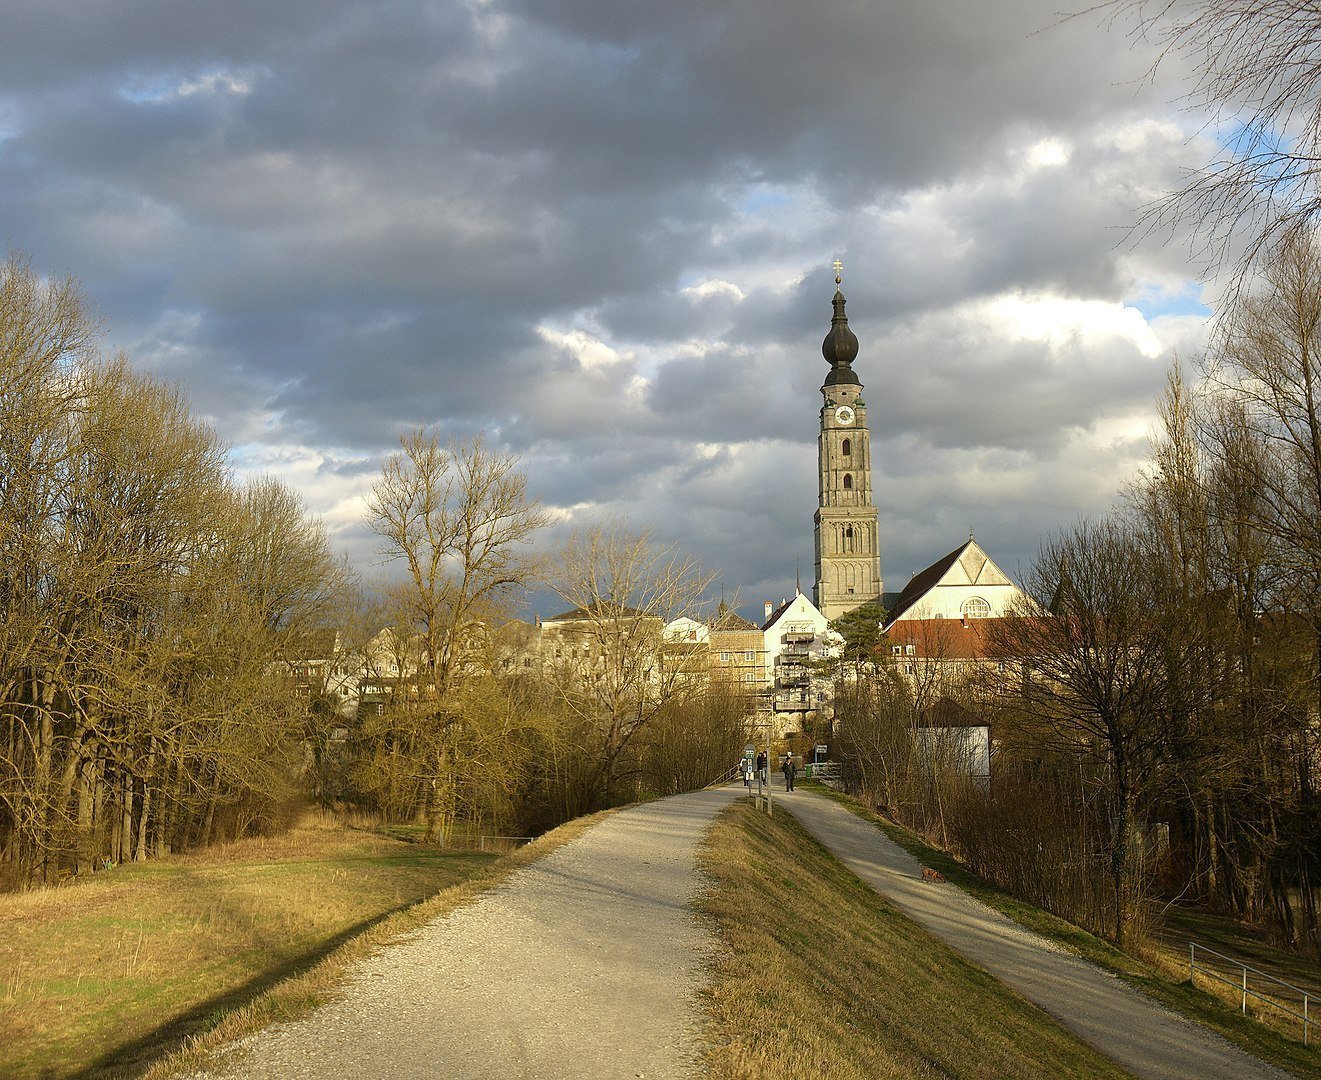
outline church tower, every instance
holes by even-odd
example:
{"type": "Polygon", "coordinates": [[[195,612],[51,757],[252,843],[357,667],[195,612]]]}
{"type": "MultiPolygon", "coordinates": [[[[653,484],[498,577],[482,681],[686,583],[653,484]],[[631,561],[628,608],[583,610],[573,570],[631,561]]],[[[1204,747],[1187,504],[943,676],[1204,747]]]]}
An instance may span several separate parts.
{"type": "Polygon", "coordinates": [[[861,384],[851,366],[858,353],[858,340],[848,326],[842,285],[842,265],[837,261],[832,323],[821,350],[831,368],[821,389],[824,401],[821,411],[818,449],[819,497],[815,519],[815,605],[830,621],[867,602],[880,600],[882,593],[877,511],[872,496],[869,435],[861,384]]]}

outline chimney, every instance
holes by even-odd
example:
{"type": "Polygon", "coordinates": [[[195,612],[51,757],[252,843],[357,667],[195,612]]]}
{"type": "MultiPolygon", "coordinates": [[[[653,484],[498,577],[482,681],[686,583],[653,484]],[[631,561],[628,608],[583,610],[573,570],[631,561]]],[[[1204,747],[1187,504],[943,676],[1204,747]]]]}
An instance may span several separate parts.
{"type": "Polygon", "coordinates": [[[764,602],[764,616],[765,620],[769,620],[773,610],[773,604],[769,601],[764,602]]]}

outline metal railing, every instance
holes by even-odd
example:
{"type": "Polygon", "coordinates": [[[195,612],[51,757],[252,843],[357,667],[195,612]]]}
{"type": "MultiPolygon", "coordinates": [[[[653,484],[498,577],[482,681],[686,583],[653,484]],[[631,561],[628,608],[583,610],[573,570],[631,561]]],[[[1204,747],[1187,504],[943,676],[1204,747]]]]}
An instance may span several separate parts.
{"type": "Polygon", "coordinates": [[[727,770],[704,786],[707,788],[717,787],[728,783],[741,776],[743,769],[742,761],[727,770]]]}
{"type": "Polygon", "coordinates": [[[1198,971],[1239,991],[1243,1016],[1248,1014],[1248,998],[1253,997],[1300,1021],[1303,1026],[1303,1041],[1305,1045],[1310,1045],[1310,1033],[1309,998],[1313,996],[1304,990],[1214,950],[1189,941],[1189,956],[1190,983],[1195,985],[1194,976],[1198,971]],[[1249,972],[1260,979],[1291,991],[1301,997],[1301,1013],[1274,999],[1249,987],[1249,972]],[[1198,964],[1197,955],[1199,951],[1222,960],[1232,968],[1241,969],[1241,979],[1231,979],[1206,964],[1198,964]]]}

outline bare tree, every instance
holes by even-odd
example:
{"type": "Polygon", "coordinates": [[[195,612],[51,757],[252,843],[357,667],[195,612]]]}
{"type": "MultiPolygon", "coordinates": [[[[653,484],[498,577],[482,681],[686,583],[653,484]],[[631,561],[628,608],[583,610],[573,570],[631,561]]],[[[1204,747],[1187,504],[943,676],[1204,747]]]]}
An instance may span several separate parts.
{"type": "Polygon", "coordinates": [[[459,676],[465,665],[481,669],[475,662],[493,618],[503,614],[517,588],[524,586],[537,569],[528,544],[548,518],[527,492],[527,478],[514,456],[493,451],[480,436],[442,446],[434,433],[417,430],[401,438],[401,449],[385,463],[369,504],[368,526],[382,538],[381,559],[405,564],[406,578],[384,587],[396,651],[392,701],[369,728],[376,745],[366,777],[369,786],[388,799],[395,813],[419,802],[431,833],[445,837],[464,808],[474,775],[489,776],[491,754],[486,751],[500,739],[487,725],[503,715],[470,695],[459,676]]]}
{"type": "Polygon", "coordinates": [[[1202,767],[1217,766],[1211,776],[1198,776],[1204,797],[1197,835],[1205,847],[1200,857],[1219,897],[1241,913],[1267,914],[1289,940],[1315,940],[1321,931],[1318,921],[1315,818],[1304,809],[1316,800],[1317,732],[1311,719],[1321,707],[1321,399],[1321,252],[1313,236],[1299,235],[1284,240],[1262,260],[1259,280],[1227,309],[1206,358],[1203,430],[1209,535],[1207,595],[1219,598],[1222,693],[1211,725],[1226,750],[1199,758],[1202,767]],[[1295,920],[1294,897],[1301,901],[1301,919],[1295,920]]]}
{"type": "Polygon", "coordinates": [[[1175,60],[1188,66],[1191,84],[1185,101],[1192,110],[1209,114],[1212,123],[1232,129],[1220,158],[1191,173],[1182,187],[1147,209],[1142,222],[1153,228],[1189,223],[1196,229],[1203,251],[1214,267],[1223,262],[1239,233],[1247,245],[1238,262],[1244,270],[1276,245],[1311,233],[1321,212],[1321,8],[1299,0],[1109,0],[1088,10],[1131,21],[1141,35],[1154,39],[1162,49],[1158,62],[1175,60]]]}
{"type": "Polygon", "coordinates": [[[131,859],[243,830],[292,790],[300,724],[288,694],[269,677],[278,637],[334,586],[324,536],[292,497],[269,483],[244,495],[233,488],[215,432],[192,416],[180,391],[135,373],[123,356],[104,361],[95,353],[95,326],[72,283],[45,283],[23,260],[11,259],[0,271],[0,832],[0,863],[21,885],[107,860],[131,859]]]}
{"type": "Polygon", "coordinates": [[[1105,795],[1107,830],[1105,842],[1114,901],[1113,937],[1122,946],[1131,915],[1133,833],[1166,745],[1173,688],[1196,685],[1189,668],[1197,663],[1196,627],[1181,626],[1151,602],[1168,594],[1161,579],[1165,567],[1151,558],[1147,540],[1132,523],[1117,517],[1082,523],[1046,544],[1024,583],[1024,591],[1035,603],[1034,609],[994,622],[987,637],[992,655],[1006,662],[998,694],[1058,748],[1099,767],[1096,773],[1105,795]]]}
{"type": "Polygon", "coordinates": [[[700,616],[702,600],[716,576],[672,545],[658,544],[648,531],[635,532],[619,521],[579,529],[567,540],[549,583],[570,609],[558,641],[547,642],[561,695],[579,721],[565,757],[578,775],[568,798],[576,814],[605,800],[622,778],[624,755],[637,735],[668,705],[702,694],[706,681],[696,679],[683,649],[668,648],[661,631],[679,615],[700,616]]]}
{"type": "Polygon", "coordinates": [[[446,693],[462,648],[462,638],[474,622],[498,613],[514,589],[525,584],[537,569],[528,549],[529,540],[549,519],[527,492],[527,479],[515,456],[490,450],[481,436],[442,447],[436,435],[419,429],[401,438],[401,450],[386,461],[369,504],[368,526],[385,541],[380,553],[385,562],[402,561],[408,578],[390,592],[422,637],[423,662],[439,697],[446,693]]]}

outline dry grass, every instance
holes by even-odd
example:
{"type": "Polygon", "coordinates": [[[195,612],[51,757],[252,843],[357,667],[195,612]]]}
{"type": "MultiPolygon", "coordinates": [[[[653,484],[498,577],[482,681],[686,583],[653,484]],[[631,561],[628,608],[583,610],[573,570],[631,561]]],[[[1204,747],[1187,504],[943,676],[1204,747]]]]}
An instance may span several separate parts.
{"type": "MultiPolygon", "coordinates": [[[[876,824],[925,865],[938,869],[950,880],[989,906],[1130,983],[1171,1010],[1207,1026],[1251,1054],[1296,1076],[1307,1077],[1321,1076],[1321,1047],[1314,1035],[1310,1048],[1301,1044],[1297,1023],[1286,1035],[1287,1024],[1265,1024],[1241,1015],[1232,993],[1220,998],[1201,977],[1194,988],[1187,979],[1187,952],[1156,942],[1143,942],[1133,950],[1141,955],[1118,951],[1111,944],[1058,917],[1010,895],[969,873],[948,853],[934,848],[905,828],[866,809],[850,797],[819,785],[812,789],[839,801],[856,814],[876,824]]],[[[1253,966],[1282,970],[1291,981],[1307,985],[1317,982],[1316,964],[1258,943],[1254,956],[1265,964],[1248,959],[1253,966]]],[[[1201,922],[1202,933],[1209,933],[1205,920],[1201,922]]]]}
{"type": "MultiPolygon", "coordinates": [[[[1271,943],[1266,935],[1228,917],[1196,909],[1171,909],[1163,914],[1155,939],[1145,944],[1144,958],[1176,982],[1186,982],[1188,974],[1188,942],[1192,940],[1305,991],[1310,997],[1311,1039],[1313,1046],[1321,1044],[1321,1026],[1315,1022],[1321,1012],[1321,965],[1314,959],[1282,950],[1271,943]]],[[[1292,1039],[1302,1039],[1302,1022],[1280,1011],[1250,997],[1248,1013],[1292,1039]]],[[[1240,990],[1199,973],[1196,982],[1198,990],[1218,998],[1233,1010],[1241,1007],[1240,990]]],[[[1269,997],[1295,1012],[1301,1011],[1300,997],[1250,973],[1250,988],[1269,997]]],[[[1208,964],[1237,983],[1241,973],[1213,957],[1198,954],[1199,967],[1208,964]]],[[[1321,1070],[1321,1056],[1315,1064],[1321,1070]]]]}
{"type": "Polygon", "coordinates": [[[426,923],[475,900],[524,865],[541,858],[579,836],[603,816],[614,811],[604,811],[561,826],[510,855],[488,860],[486,870],[437,894],[423,903],[401,910],[341,944],[310,969],[279,983],[242,1007],[216,1018],[215,1022],[143,1073],[145,1080],[158,1080],[199,1069],[234,1041],[273,1023],[296,1019],[334,997],[351,965],[426,923]]]}
{"type": "Polygon", "coordinates": [[[221,1039],[216,1033],[238,1034],[310,1007],[327,995],[344,965],[381,941],[466,900],[517,865],[564,841],[558,834],[507,858],[444,851],[313,818],[283,836],[228,844],[204,853],[114,869],[65,887],[0,897],[0,1074],[12,1078],[135,1074],[183,1043],[194,1048],[190,1060],[221,1039]]]}
{"type": "Polygon", "coordinates": [[[701,906],[723,944],[711,962],[713,982],[706,996],[708,1022],[706,1064],[715,1080],[799,1076],[839,1080],[936,1076],[991,1080],[1006,1077],[1119,1077],[1127,1075],[1060,1027],[1053,1019],[939,942],[859,880],[785,814],[769,819],[742,800],[720,816],[702,852],[703,867],[714,883],[701,906]]]}

